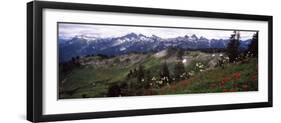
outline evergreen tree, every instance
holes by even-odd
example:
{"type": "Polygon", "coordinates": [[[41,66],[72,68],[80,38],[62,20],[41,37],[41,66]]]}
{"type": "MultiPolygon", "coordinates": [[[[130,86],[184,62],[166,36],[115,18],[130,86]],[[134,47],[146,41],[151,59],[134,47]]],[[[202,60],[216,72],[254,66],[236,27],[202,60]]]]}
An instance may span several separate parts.
{"type": "Polygon", "coordinates": [[[133,72],[133,76],[131,77],[137,77],[138,72],[136,68],[134,68],[133,72]]]}
{"type": "Polygon", "coordinates": [[[120,96],[121,92],[121,91],[120,87],[116,84],[112,85],[108,88],[107,97],[115,97],[120,96]]]}
{"type": "Polygon", "coordinates": [[[148,69],[147,71],[144,72],[146,72],[145,75],[145,81],[144,86],[145,88],[149,88],[149,83],[150,83],[152,78],[151,73],[148,69]]]}
{"type": "Polygon", "coordinates": [[[173,47],[169,47],[167,50],[167,55],[166,56],[167,58],[171,56],[176,54],[177,52],[177,48],[173,47]]]}
{"type": "Polygon", "coordinates": [[[182,60],[183,59],[184,51],[181,49],[179,49],[177,53],[177,59],[182,60]]]}
{"type": "Polygon", "coordinates": [[[248,52],[252,55],[250,56],[257,57],[258,55],[258,32],[256,32],[253,36],[251,43],[248,47],[248,51],[249,50],[248,52]]]}
{"type": "Polygon", "coordinates": [[[233,63],[234,61],[235,63],[236,59],[239,55],[239,49],[240,41],[239,43],[240,37],[240,36],[239,32],[235,31],[233,31],[235,32],[231,35],[230,40],[227,47],[226,51],[229,58],[229,62],[233,63]]]}
{"type": "Polygon", "coordinates": [[[138,82],[140,82],[144,81],[144,67],[141,65],[139,65],[137,73],[137,78],[138,82]]]}
{"type": "Polygon", "coordinates": [[[74,63],[76,59],[75,58],[75,57],[70,58],[73,60],[70,60],[74,63]]]}
{"type": "Polygon", "coordinates": [[[160,77],[162,81],[166,83],[170,82],[170,75],[167,63],[165,61],[162,66],[162,68],[160,72],[160,77]]]}
{"type": "Polygon", "coordinates": [[[175,79],[178,80],[182,80],[183,76],[183,75],[185,72],[184,64],[181,62],[177,62],[175,66],[174,75],[175,73],[175,79]]]}
{"type": "Polygon", "coordinates": [[[133,70],[130,70],[127,76],[127,78],[132,78],[133,76],[133,70]]]}

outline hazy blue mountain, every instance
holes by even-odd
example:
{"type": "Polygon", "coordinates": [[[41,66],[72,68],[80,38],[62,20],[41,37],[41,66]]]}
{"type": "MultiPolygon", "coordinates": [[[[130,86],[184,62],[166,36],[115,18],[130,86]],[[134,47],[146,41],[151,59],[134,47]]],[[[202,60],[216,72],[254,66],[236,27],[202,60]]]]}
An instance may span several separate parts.
{"type": "MultiPolygon", "coordinates": [[[[165,49],[169,47],[175,47],[185,49],[194,49],[217,48],[226,48],[229,41],[228,39],[208,39],[204,37],[198,37],[195,35],[189,36],[187,35],[174,38],[170,38],[164,39],[155,35],[150,36],[146,36],[142,34],[129,33],[129,34],[120,37],[112,38],[102,38],[82,36],[76,36],[71,39],[59,39],[59,58],[60,62],[64,62],[69,60],[73,57],[79,56],[92,55],[102,54],[103,55],[112,56],[119,55],[132,52],[144,52],[159,51],[165,49]]],[[[243,50],[247,49],[248,46],[252,39],[249,39],[244,41],[240,41],[240,48],[243,50]]]]}

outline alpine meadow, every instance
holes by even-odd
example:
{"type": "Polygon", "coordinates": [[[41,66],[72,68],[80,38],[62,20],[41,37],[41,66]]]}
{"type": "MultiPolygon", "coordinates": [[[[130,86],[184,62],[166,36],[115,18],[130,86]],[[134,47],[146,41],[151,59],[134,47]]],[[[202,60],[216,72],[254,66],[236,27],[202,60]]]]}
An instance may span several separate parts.
{"type": "Polygon", "coordinates": [[[258,31],[250,30],[216,29],[181,27],[162,27],[146,26],[126,25],[70,23],[58,22],[58,73],[59,77],[58,84],[58,99],[95,98],[160,95],[184,94],[207,93],[229,93],[254,91],[258,91],[258,31]]]}

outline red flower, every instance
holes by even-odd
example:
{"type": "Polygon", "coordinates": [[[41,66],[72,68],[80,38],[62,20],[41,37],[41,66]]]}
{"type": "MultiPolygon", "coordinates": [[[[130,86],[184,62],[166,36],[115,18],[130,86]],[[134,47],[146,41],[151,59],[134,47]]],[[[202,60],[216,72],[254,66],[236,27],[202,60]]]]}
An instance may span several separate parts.
{"type": "Polygon", "coordinates": [[[226,77],[222,79],[224,80],[221,81],[221,83],[225,83],[229,81],[229,79],[230,78],[226,77]]]}
{"type": "Polygon", "coordinates": [[[240,79],[241,75],[240,72],[237,72],[233,74],[233,77],[236,79],[240,79]]]}
{"type": "Polygon", "coordinates": [[[229,90],[227,89],[223,89],[223,92],[229,92],[229,90]]]}
{"type": "Polygon", "coordinates": [[[224,78],[223,78],[221,82],[221,86],[224,86],[227,81],[228,83],[229,79],[230,78],[226,77],[224,78]]]}
{"type": "Polygon", "coordinates": [[[233,84],[233,88],[237,88],[238,85],[235,83],[233,84]]]}
{"type": "Polygon", "coordinates": [[[253,75],[255,76],[252,76],[252,80],[255,81],[257,80],[257,75],[253,75]]]}

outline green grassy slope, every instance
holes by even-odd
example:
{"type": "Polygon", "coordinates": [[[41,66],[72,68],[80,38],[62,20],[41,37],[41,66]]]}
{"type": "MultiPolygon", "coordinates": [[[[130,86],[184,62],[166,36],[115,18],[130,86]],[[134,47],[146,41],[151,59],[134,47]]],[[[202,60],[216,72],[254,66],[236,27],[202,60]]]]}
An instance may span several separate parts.
{"type": "Polygon", "coordinates": [[[222,92],[226,92],[247,91],[257,91],[258,87],[257,78],[258,72],[257,63],[257,59],[253,58],[254,59],[251,59],[246,63],[229,64],[223,68],[219,67],[214,69],[202,72],[199,73],[187,80],[183,80],[177,83],[162,88],[162,89],[156,91],[160,94],[173,94],[194,93],[201,93],[222,92]]]}
{"type": "MultiPolygon", "coordinates": [[[[257,59],[251,58],[246,61],[232,64],[228,64],[223,67],[217,67],[210,69],[208,67],[208,59],[206,60],[194,59],[198,56],[191,56],[195,58],[187,65],[185,65],[185,72],[195,72],[189,78],[158,87],[157,88],[153,87],[145,88],[146,89],[142,95],[165,94],[177,94],[200,93],[226,92],[243,91],[255,91],[258,89],[257,80],[257,59]],[[205,65],[204,71],[200,71],[195,68],[198,63],[205,65]]],[[[111,62],[104,64],[97,65],[89,64],[85,64],[75,68],[71,70],[71,72],[66,75],[61,75],[63,83],[61,86],[63,89],[63,93],[59,94],[61,99],[73,98],[106,97],[110,86],[115,84],[119,85],[123,84],[135,79],[128,80],[127,76],[130,70],[137,69],[139,65],[142,65],[146,71],[149,71],[150,76],[158,78],[161,68],[162,63],[167,60],[164,58],[160,58],[154,57],[150,54],[142,55],[142,60],[131,59],[131,62],[126,63],[125,61],[120,60],[116,60],[116,58],[106,59],[111,62]]],[[[174,69],[176,62],[169,62],[167,63],[171,76],[173,76],[174,69]]],[[[81,60],[84,62],[88,62],[100,60],[97,56],[87,58],[81,60]]],[[[197,52],[191,52],[189,55],[200,54],[197,52]]],[[[148,80],[150,84],[154,84],[153,83],[150,80],[148,80]]],[[[144,87],[139,89],[143,91],[144,87]]],[[[130,54],[127,58],[131,58],[130,54]]]]}

